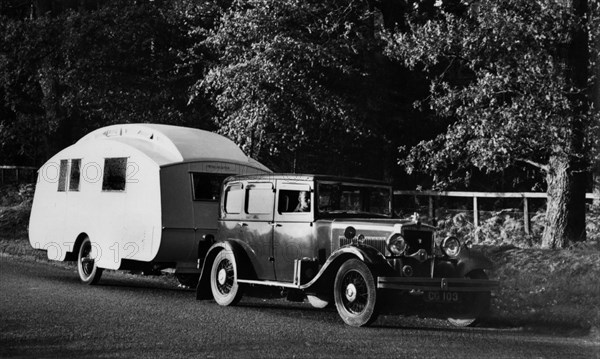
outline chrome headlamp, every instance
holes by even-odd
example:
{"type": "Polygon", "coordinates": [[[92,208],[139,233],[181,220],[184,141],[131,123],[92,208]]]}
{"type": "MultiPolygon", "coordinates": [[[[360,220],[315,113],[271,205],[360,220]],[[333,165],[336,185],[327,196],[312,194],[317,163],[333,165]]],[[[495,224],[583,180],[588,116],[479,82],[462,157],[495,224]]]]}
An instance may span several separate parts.
{"type": "Polygon", "coordinates": [[[460,252],[461,246],[459,239],[453,236],[449,236],[444,239],[441,244],[441,248],[442,252],[448,256],[452,257],[456,257],[460,252]]]}
{"type": "Polygon", "coordinates": [[[407,244],[404,238],[399,234],[395,234],[388,242],[387,247],[390,253],[395,256],[399,256],[403,254],[407,248],[407,244]]]}

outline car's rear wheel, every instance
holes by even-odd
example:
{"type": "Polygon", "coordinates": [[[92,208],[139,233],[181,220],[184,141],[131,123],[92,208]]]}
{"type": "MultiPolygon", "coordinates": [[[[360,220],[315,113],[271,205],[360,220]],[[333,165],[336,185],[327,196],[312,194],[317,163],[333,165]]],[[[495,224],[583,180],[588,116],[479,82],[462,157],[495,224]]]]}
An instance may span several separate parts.
{"type": "Polygon", "coordinates": [[[214,299],[219,305],[226,306],[237,304],[241,298],[243,293],[237,281],[237,271],[235,259],[232,253],[226,250],[220,251],[213,262],[210,278],[211,289],[214,299]]]}
{"type": "MultiPolygon", "coordinates": [[[[478,323],[481,318],[488,314],[491,301],[491,296],[490,292],[475,292],[471,293],[466,293],[463,295],[463,299],[457,310],[448,320],[453,325],[459,327],[465,327],[472,326],[478,323]]],[[[476,270],[467,274],[466,278],[475,279],[488,279],[488,277],[483,270],[476,270]]]]}
{"type": "Polygon", "coordinates": [[[378,315],[377,294],[377,290],[374,277],[367,265],[358,259],[350,259],[343,264],[339,269],[334,282],[334,297],[335,303],[338,313],[346,324],[359,327],[368,325],[374,321],[378,315]]]}
{"type": "Polygon", "coordinates": [[[102,274],[103,270],[102,268],[98,268],[95,260],[92,256],[92,244],[88,236],[82,242],[79,248],[77,260],[77,264],[78,272],[81,282],[85,284],[91,285],[96,284],[99,280],[102,274]]]}

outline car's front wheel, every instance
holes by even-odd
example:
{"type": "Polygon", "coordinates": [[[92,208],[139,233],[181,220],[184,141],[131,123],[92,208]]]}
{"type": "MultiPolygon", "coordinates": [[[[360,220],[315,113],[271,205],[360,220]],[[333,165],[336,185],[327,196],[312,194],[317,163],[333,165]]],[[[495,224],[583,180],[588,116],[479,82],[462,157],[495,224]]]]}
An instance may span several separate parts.
{"type": "MultiPolygon", "coordinates": [[[[480,319],[488,313],[491,301],[491,296],[490,292],[476,292],[472,293],[464,293],[462,302],[459,306],[458,310],[452,315],[454,316],[448,318],[448,321],[455,326],[460,327],[466,327],[475,325],[480,319]]],[[[488,279],[488,277],[483,270],[476,270],[467,274],[466,278],[475,279],[488,279]]]]}
{"type": "Polygon", "coordinates": [[[351,259],[342,264],[338,271],[334,283],[334,298],[336,307],[339,314],[346,324],[359,327],[369,325],[378,317],[377,290],[373,274],[365,263],[357,259],[351,259]]]}
{"type": "Polygon", "coordinates": [[[102,268],[98,268],[95,260],[92,256],[92,244],[89,238],[90,237],[86,237],[80,245],[77,260],[77,264],[78,272],[81,282],[91,285],[96,284],[99,280],[102,274],[103,270],[102,268]]]}
{"type": "Polygon", "coordinates": [[[217,255],[213,263],[210,278],[211,289],[214,299],[219,305],[226,306],[237,304],[242,296],[242,290],[237,281],[237,271],[235,259],[232,253],[226,250],[222,250],[217,255]]]}

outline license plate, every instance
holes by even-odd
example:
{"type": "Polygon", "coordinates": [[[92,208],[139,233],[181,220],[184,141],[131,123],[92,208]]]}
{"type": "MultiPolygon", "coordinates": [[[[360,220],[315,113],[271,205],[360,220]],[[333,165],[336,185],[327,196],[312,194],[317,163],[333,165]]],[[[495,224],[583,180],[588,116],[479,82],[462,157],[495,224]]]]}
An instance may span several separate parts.
{"type": "Polygon", "coordinates": [[[459,293],[457,292],[425,292],[424,295],[424,300],[427,302],[431,302],[452,303],[456,303],[460,301],[459,293]]]}

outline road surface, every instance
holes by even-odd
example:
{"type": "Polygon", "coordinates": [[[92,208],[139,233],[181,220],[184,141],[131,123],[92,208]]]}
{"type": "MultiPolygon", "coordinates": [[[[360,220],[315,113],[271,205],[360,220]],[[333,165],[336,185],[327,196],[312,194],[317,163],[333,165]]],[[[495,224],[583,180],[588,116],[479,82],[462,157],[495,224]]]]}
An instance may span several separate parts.
{"type": "Polygon", "coordinates": [[[236,307],[220,307],[212,301],[196,301],[194,291],[179,288],[171,277],[141,277],[119,272],[106,271],[97,286],[80,285],[75,267],[23,260],[16,257],[0,257],[0,357],[101,357],[106,358],[153,357],[238,357],[251,358],[274,357],[327,357],[350,358],[392,357],[477,358],[600,358],[599,338],[527,333],[516,329],[474,328],[462,329],[447,326],[444,321],[390,316],[383,316],[370,328],[355,328],[344,325],[334,310],[317,310],[304,303],[246,298],[236,307]]]}

